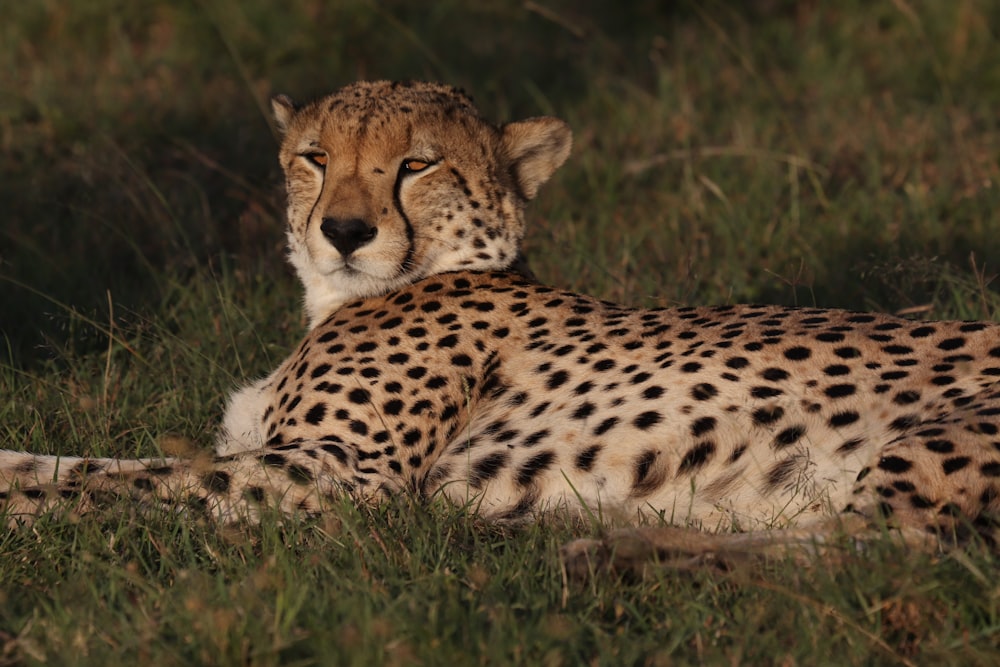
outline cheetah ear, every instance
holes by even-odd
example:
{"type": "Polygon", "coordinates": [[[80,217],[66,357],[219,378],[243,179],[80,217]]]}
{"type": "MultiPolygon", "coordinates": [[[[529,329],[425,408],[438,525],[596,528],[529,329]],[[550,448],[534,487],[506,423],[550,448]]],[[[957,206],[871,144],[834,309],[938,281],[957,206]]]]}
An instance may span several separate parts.
{"type": "Polygon", "coordinates": [[[565,161],[570,154],[572,143],[572,133],[568,125],[561,120],[551,117],[539,117],[507,124],[502,127],[501,145],[510,163],[511,172],[515,177],[521,193],[526,200],[534,199],[538,190],[565,161]]]}
{"type": "Polygon", "coordinates": [[[271,98],[271,107],[276,126],[280,133],[284,134],[287,130],[291,120],[296,112],[296,106],[288,95],[279,94],[271,98]]]}

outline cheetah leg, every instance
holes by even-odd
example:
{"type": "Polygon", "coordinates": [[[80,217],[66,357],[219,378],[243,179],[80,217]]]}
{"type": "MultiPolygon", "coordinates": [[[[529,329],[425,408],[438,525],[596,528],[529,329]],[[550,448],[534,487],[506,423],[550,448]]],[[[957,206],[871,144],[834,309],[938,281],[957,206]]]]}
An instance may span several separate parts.
{"type": "Polygon", "coordinates": [[[1000,546],[1000,412],[1000,387],[994,384],[973,397],[959,397],[962,407],[911,427],[883,448],[861,473],[852,491],[853,500],[840,515],[795,528],[748,533],[714,534],[670,526],[629,528],[612,531],[600,539],[579,539],[564,546],[561,555],[568,574],[581,577],[611,571],[641,573],[653,567],[679,568],[710,565],[725,565],[739,560],[774,557],[792,557],[807,562],[817,556],[834,557],[848,548],[863,550],[866,543],[890,535],[908,548],[929,551],[962,545],[978,536],[991,550],[1000,546]]]}
{"type": "Polygon", "coordinates": [[[972,396],[957,395],[951,400],[961,407],[915,425],[883,448],[874,462],[860,475],[852,494],[865,500],[846,508],[865,517],[915,533],[923,533],[928,541],[945,547],[960,546],[978,538],[994,551],[1000,543],[1000,396],[1000,384],[994,384],[972,396]]]}
{"type": "Polygon", "coordinates": [[[819,558],[829,565],[848,553],[863,553],[867,543],[888,538],[908,548],[924,551],[939,550],[939,541],[925,531],[911,528],[898,528],[882,525],[858,514],[843,514],[797,528],[768,530],[751,533],[708,533],[694,529],[668,526],[646,526],[614,530],[599,539],[578,539],[565,544],[559,552],[568,577],[580,579],[606,574],[627,573],[644,575],[658,568],[680,569],[711,568],[725,570],[737,564],[772,559],[790,559],[805,567],[819,558]]]}
{"type": "Polygon", "coordinates": [[[584,578],[605,573],[645,573],[654,568],[688,569],[705,567],[725,569],[737,563],[776,557],[792,557],[805,563],[817,555],[836,555],[844,550],[843,536],[860,534],[869,522],[859,515],[845,515],[800,528],[762,531],[750,533],[709,533],[691,528],[667,526],[646,526],[613,530],[599,539],[577,539],[565,545],[560,553],[567,574],[574,578],[584,578]]]}

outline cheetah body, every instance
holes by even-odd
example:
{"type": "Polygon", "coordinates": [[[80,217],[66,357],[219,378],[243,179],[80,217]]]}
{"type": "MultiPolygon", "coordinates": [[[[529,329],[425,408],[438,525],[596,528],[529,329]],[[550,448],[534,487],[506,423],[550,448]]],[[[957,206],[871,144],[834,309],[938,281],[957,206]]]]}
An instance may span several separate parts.
{"type": "Polygon", "coordinates": [[[925,323],[844,311],[743,306],[636,311],[537,284],[512,274],[455,272],[433,276],[385,297],[351,302],[322,322],[261,390],[274,410],[259,415],[250,432],[271,452],[331,451],[349,458],[354,470],[344,481],[363,493],[409,491],[474,503],[480,514],[510,521],[555,508],[596,508],[629,521],[649,513],[676,522],[755,528],[793,523],[895,495],[938,509],[948,498],[934,494],[935,477],[957,476],[972,504],[991,489],[999,454],[994,447],[981,447],[963,466],[959,443],[974,443],[992,423],[1000,328],[978,323],[925,323]],[[938,467],[920,473],[904,463],[917,458],[935,458],[938,467]]]}
{"type": "Polygon", "coordinates": [[[290,258],[303,283],[311,331],[274,374],[236,392],[230,400],[214,457],[135,461],[44,457],[10,451],[0,455],[7,514],[16,522],[57,506],[91,507],[104,491],[159,503],[195,505],[223,520],[254,519],[263,505],[291,514],[318,514],[330,499],[347,492],[362,500],[403,492],[466,504],[492,520],[524,520],[546,511],[586,512],[627,522],[657,520],[726,530],[818,525],[820,518],[845,513],[871,520],[887,516],[899,526],[937,536],[971,526],[991,541],[1000,495],[1000,325],[980,322],[916,322],[880,315],[821,309],[744,306],[640,310],[538,284],[515,270],[524,226],[522,209],[569,153],[570,133],[560,120],[541,118],[496,127],[482,120],[463,93],[440,85],[358,83],[302,108],[279,96],[272,105],[284,136],[280,159],[286,175],[290,258]]]}

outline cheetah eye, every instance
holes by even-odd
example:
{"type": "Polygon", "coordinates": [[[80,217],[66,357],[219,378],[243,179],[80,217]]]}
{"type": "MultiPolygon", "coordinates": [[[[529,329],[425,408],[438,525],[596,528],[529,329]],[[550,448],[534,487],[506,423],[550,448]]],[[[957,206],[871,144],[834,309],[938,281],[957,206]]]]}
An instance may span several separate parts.
{"type": "Polygon", "coordinates": [[[423,171],[431,166],[434,163],[418,159],[405,159],[402,164],[402,171],[409,173],[417,173],[423,171]]]}
{"type": "Polygon", "coordinates": [[[325,153],[315,152],[308,153],[304,153],[301,155],[314,165],[322,169],[324,169],[328,162],[328,157],[325,153]]]}

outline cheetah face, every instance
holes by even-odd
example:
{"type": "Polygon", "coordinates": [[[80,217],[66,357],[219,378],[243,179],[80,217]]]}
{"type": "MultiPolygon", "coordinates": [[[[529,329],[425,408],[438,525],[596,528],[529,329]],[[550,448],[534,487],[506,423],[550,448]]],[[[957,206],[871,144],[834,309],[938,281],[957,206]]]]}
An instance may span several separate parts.
{"type": "Polygon", "coordinates": [[[279,158],[286,177],[289,255],[305,289],[305,306],[313,327],[347,300],[383,294],[434,274],[457,270],[501,270],[509,268],[517,257],[524,230],[523,206],[569,155],[572,135],[564,122],[553,118],[536,118],[497,127],[482,119],[467,96],[455,88],[429,83],[360,82],[299,108],[283,95],[271,100],[276,122],[284,137],[279,158]]]}

